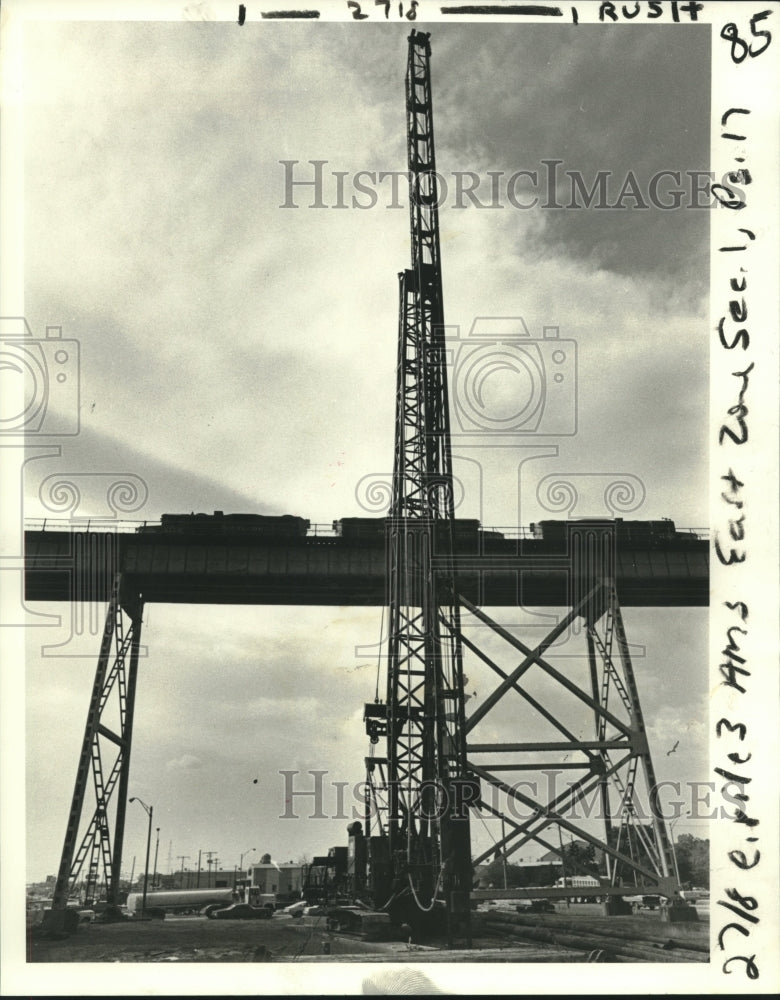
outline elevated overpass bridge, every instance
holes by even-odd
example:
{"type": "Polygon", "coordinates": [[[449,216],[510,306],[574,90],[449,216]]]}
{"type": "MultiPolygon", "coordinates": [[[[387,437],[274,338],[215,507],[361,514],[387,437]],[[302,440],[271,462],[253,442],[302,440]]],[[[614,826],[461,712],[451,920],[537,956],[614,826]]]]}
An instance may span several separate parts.
{"type": "MultiPolygon", "coordinates": [[[[118,901],[143,608],[150,603],[253,605],[388,606],[393,546],[403,545],[402,558],[413,581],[405,599],[415,608],[423,584],[436,600],[447,601],[446,588],[457,588],[456,599],[526,658],[507,673],[463,635],[461,640],[504,680],[469,717],[469,729],[510,690],[516,691],[555,728],[556,739],[544,743],[469,743],[470,770],[502,794],[507,789],[502,772],[541,766],[524,760],[527,755],[585,754],[582,761],[564,759],[561,768],[588,769],[581,782],[603,782],[605,771],[596,754],[610,750],[627,755],[612,765],[610,772],[643,755],[649,758],[619,607],[707,606],[709,599],[709,541],[694,533],[676,530],[672,522],[550,522],[512,532],[481,528],[478,521],[441,521],[427,524],[347,517],[324,531],[301,518],[215,515],[164,515],[160,523],[45,523],[27,525],[24,537],[24,595],[27,602],[107,602],[108,606],[52,907],[52,926],[64,919],[70,886],[86,866],[89,898],[97,891],[101,856],[109,901],[118,901]],[[533,662],[593,712],[617,726],[616,737],[600,736],[596,743],[578,739],[517,680],[533,662]],[[543,651],[579,613],[588,616],[591,689],[581,689],[544,660],[543,651]],[[570,608],[535,651],[487,617],[480,607],[570,608]],[[620,690],[630,709],[630,724],[606,709],[606,681],[617,673],[614,664],[605,660],[599,695],[592,623],[605,614],[607,660],[614,636],[626,679],[620,690]],[[80,836],[82,808],[89,789],[94,789],[95,806],[85,832],[80,836]],[[430,589],[427,582],[438,574],[444,586],[430,589]]],[[[383,728],[383,705],[366,706],[366,726],[383,728]]]]}
{"type": "MultiPolygon", "coordinates": [[[[119,571],[130,590],[146,603],[378,606],[388,604],[388,542],[383,537],[353,539],[316,528],[300,538],[262,538],[202,530],[195,536],[157,526],[146,530],[100,526],[59,527],[48,524],[25,530],[25,597],[27,601],[109,601],[113,578],[119,571]]],[[[434,548],[431,564],[434,571],[456,572],[459,593],[473,604],[484,606],[566,606],[578,573],[592,573],[593,566],[577,565],[567,544],[531,537],[508,537],[490,529],[466,539],[457,539],[453,557],[438,556],[434,548]]],[[[678,539],[661,545],[617,540],[611,562],[620,603],[624,606],[664,607],[709,605],[709,545],[706,538],[680,532],[678,539]]]]}

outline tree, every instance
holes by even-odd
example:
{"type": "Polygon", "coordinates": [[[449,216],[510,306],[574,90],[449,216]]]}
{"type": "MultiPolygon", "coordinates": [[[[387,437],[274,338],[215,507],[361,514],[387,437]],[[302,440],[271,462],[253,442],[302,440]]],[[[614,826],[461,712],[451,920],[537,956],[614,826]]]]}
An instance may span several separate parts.
{"type": "MultiPolygon", "coordinates": [[[[504,862],[500,857],[488,865],[483,876],[488,884],[496,888],[504,888],[504,862]]],[[[522,884],[522,873],[519,866],[507,862],[506,867],[506,888],[515,888],[522,884]]]]}
{"type": "Polygon", "coordinates": [[[596,863],[595,854],[595,848],[593,844],[580,841],[573,841],[563,846],[563,862],[567,876],[575,874],[588,874],[594,869],[596,863]]]}
{"type": "Polygon", "coordinates": [[[697,886],[709,888],[709,840],[698,838],[689,834],[681,834],[676,841],[675,850],[680,881],[684,885],[697,886]]]}
{"type": "MultiPolygon", "coordinates": [[[[611,829],[609,842],[612,847],[617,849],[624,855],[633,859],[634,863],[640,865],[649,870],[660,872],[659,851],[657,844],[655,829],[651,823],[629,824],[621,830],[617,825],[611,829]]],[[[641,886],[645,881],[644,876],[635,873],[629,865],[616,861],[619,877],[629,884],[636,883],[641,886]]]]}
{"type": "MultiPolygon", "coordinates": [[[[551,886],[560,874],[560,867],[559,862],[551,863],[532,863],[520,864],[508,862],[506,868],[506,876],[507,888],[517,888],[547,886],[551,886]]],[[[488,864],[479,866],[473,870],[474,885],[478,882],[481,889],[490,886],[496,889],[504,889],[504,864],[500,856],[488,864]]]]}

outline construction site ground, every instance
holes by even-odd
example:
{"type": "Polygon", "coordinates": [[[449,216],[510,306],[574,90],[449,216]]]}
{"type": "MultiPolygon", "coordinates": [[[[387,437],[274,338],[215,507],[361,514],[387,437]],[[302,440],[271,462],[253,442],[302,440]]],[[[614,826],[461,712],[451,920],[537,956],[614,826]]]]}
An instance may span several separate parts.
{"type": "Polygon", "coordinates": [[[604,917],[596,904],[558,904],[557,913],[517,917],[513,908],[503,907],[474,913],[472,949],[467,949],[457,940],[450,951],[443,940],[418,943],[403,940],[369,941],[327,930],[325,917],[309,916],[295,918],[277,913],[272,920],[211,920],[201,916],[169,916],[164,920],[82,924],[73,935],[54,938],[42,935],[39,928],[29,928],[27,954],[28,962],[52,963],[75,962],[324,962],[470,962],[708,961],[709,923],[707,910],[700,908],[697,923],[662,923],[659,911],[644,910],[629,916],[604,917]]]}

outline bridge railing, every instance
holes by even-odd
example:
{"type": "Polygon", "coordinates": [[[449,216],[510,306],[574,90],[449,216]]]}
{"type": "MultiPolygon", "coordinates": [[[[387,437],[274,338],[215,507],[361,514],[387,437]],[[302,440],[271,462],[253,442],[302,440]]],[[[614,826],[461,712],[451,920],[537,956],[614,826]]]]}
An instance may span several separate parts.
{"type": "Polygon", "coordinates": [[[136,531],[138,527],[148,525],[160,525],[159,520],[134,520],[106,518],[50,518],[24,518],[24,531],[58,532],[69,531],[75,532],[96,531],[111,531],[125,533],[131,533],[136,531]]]}
{"type": "MultiPolygon", "coordinates": [[[[25,531],[80,532],[92,531],[101,532],[110,531],[120,533],[136,533],[140,528],[153,527],[162,527],[161,519],[151,519],[141,520],[85,517],[81,518],[45,518],[26,518],[24,522],[25,531]]],[[[337,537],[337,532],[331,523],[313,523],[306,534],[311,537],[337,537]]]]}
{"type": "MultiPolygon", "coordinates": [[[[25,531],[80,532],[94,531],[100,532],[133,533],[144,527],[161,527],[161,521],[157,519],[140,520],[84,517],[84,518],[48,518],[39,518],[25,519],[24,525],[25,531]]],[[[484,525],[481,530],[485,533],[494,533],[510,540],[527,539],[539,539],[539,533],[527,526],[488,526],[484,525]]],[[[339,537],[340,533],[332,521],[323,523],[311,523],[306,537],[332,538],[339,537]]],[[[705,540],[709,540],[709,528],[676,527],[676,533],[705,540]]]]}

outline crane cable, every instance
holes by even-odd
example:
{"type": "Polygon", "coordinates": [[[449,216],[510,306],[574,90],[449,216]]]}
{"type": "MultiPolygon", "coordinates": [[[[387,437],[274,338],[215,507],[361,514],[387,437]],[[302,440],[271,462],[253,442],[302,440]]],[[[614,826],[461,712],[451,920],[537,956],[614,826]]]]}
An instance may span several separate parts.
{"type": "Polygon", "coordinates": [[[382,652],[382,643],[384,634],[385,614],[386,609],[383,603],[381,611],[380,634],[380,639],[378,644],[377,661],[376,687],[375,694],[375,702],[379,703],[379,689],[381,668],[382,652]]]}
{"type": "Polygon", "coordinates": [[[411,877],[411,872],[407,873],[410,888],[417,907],[423,912],[431,912],[435,906],[441,885],[444,868],[442,867],[439,873],[430,905],[426,906],[421,903],[414,888],[411,877]]]}

